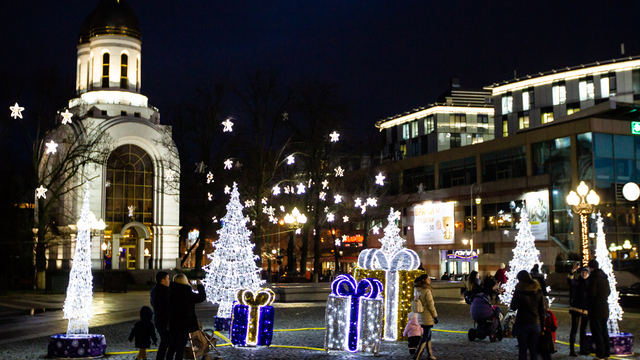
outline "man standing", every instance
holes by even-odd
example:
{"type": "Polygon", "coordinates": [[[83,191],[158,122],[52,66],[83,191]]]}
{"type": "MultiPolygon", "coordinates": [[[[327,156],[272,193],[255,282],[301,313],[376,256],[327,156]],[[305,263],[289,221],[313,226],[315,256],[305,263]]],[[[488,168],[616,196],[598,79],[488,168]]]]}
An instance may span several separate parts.
{"type": "Polygon", "coordinates": [[[164,360],[170,340],[169,329],[168,331],[169,315],[169,293],[170,277],[168,273],[163,271],[156,272],[156,286],[153,287],[150,292],[151,304],[154,310],[155,325],[161,339],[159,345],[156,359],[160,360],[164,360]]]}
{"type": "Polygon", "coordinates": [[[610,285],[607,276],[599,267],[599,264],[594,258],[588,262],[590,273],[588,278],[587,291],[587,296],[588,316],[592,334],[592,338],[596,348],[596,360],[608,359],[610,355],[610,341],[608,332],[607,323],[609,316],[608,297],[610,293],[610,285]]]}

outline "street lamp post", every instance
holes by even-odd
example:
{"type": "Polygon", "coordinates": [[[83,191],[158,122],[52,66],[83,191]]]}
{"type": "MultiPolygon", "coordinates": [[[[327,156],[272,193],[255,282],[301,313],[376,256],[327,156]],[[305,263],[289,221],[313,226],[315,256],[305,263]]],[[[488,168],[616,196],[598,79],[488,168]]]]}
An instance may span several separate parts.
{"type": "MultiPolygon", "coordinates": [[[[473,262],[473,245],[474,237],[473,239],[475,223],[474,222],[474,201],[473,197],[474,189],[477,195],[481,192],[481,188],[480,184],[476,182],[471,185],[470,190],[470,195],[471,217],[471,229],[470,248],[471,252],[470,257],[470,268],[469,272],[473,271],[471,269],[473,262]]],[[[481,198],[477,197],[475,200],[475,204],[478,205],[481,203],[481,198]]]]}
{"type": "Polygon", "coordinates": [[[595,206],[599,204],[600,197],[592,190],[589,191],[589,187],[582,180],[577,188],[577,193],[572,190],[566,198],[567,204],[571,206],[574,213],[580,215],[581,227],[582,252],[583,256],[582,264],[585,268],[588,264],[590,255],[589,252],[587,216],[595,211],[595,206]]]}

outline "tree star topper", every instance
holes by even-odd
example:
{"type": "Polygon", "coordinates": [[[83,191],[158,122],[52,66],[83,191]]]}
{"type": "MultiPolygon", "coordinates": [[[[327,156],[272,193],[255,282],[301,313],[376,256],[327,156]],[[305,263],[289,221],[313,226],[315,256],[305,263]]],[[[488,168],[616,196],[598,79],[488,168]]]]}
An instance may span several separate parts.
{"type": "Polygon", "coordinates": [[[231,169],[233,166],[233,160],[229,159],[228,159],[224,161],[224,169],[231,169]]]}
{"type": "Polygon", "coordinates": [[[46,194],[45,194],[48,190],[41,185],[40,187],[36,189],[36,196],[39,200],[39,198],[43,198],[46,199],[46,194]]]}
{"type": "Polygon", "coordinates": [[[341,168],[341,166],[339,166],[333,170],[336,172],[335,177],[343,177],[344,175],[344,169],[341,168]]]}
{"type": "Polygon", "coordinates": [[[385,176],[381,173],[380,173],[375,177],[376,179],[375,183],[378,185],[383,186],[384,186],[384,182],[385,176]]]}
{"type": "Polygon", "coordinates": [[[196,163],[196,168],[195,172],[198,173],[204,173],[205,169],[206,167],[207,169],[207,164],[206,166],[202,160],[200,163],[196,163]]]}
{"type": "Polygon", "coordinates": [[[330,138],[331,138],[331,142],[338,142],[340,134],[335,131],[332,132],[334,133],[329,134],[330,138]]]}
{"type": "Polygon", "coordinates": [[[22,119],[23,117],[24,116],[20,113],[24,110],[24,107],[20,107],[17,102],[16,102],[14,106],[10,106],[11,113],[11,117],[12,117],[15,119],[19,118],[18,117],[22,119]]]}
{"type": "Polygon", "coordinates": [[[50,142],[46,143],[45,142],[46,149],[45,153],[48,154],[55,154],[57,150],[58,144],[51,140],[50,142]]]}
{"type": "Polygon", "coordinates": [[[232,126],[234,125],[232,121],[231,122],[230,117],[223,122],[222,123],[223,127],[224,125],[223,132],[232,132],[232,126]]]}
{"type": "Polygon", "coordinates": [[[71,118],[73,115],[73,113],[70,113],[68,109],[63,113],[60,115],[63,117],[62,124],[67,124],[72,122],[71,118]]]}

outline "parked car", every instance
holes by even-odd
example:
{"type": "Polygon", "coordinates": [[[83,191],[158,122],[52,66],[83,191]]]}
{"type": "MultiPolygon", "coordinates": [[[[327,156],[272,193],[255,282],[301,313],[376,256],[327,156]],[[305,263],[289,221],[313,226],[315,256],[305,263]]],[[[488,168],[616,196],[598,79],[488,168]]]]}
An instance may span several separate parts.
{"type": "Polygon", "coordinates": [[[618,287],[618,291],[620,295],[619,300],[620,298],[620,305],[623,307],[629,307],[640,308],[640,281],[630,286],[624,287],[618,287]]]}

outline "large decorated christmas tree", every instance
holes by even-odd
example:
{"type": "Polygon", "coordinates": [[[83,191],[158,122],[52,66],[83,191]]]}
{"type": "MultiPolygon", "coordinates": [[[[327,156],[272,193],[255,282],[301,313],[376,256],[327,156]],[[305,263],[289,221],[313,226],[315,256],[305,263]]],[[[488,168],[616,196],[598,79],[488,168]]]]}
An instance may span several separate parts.
{"type": "Polygon", "coordinates": [[[240,289],[250,289],[255,292],[259,290],[265,281],[260,279],[260,271],[255,262],[258,257],[253,254],[254,244],[250,242],[251,231],[246,226],[247,221],[242,212],[243,206],[240,202],[236,183],[234,182],[230,201],[226,207],[227,213],[222,219],[222,229],[218,230],[219,238],[214,244],[214,251],[207,255],[211,261],[205,268],[206,274],[204,282],[208,301],[219,304],[217,318],[230,319],[236,292],[240,289]]]}
{"type": "Polygon", "coordinates": [[[619,303],[619,294],[616,288],[616,281],[609,252],[606,245],[605,235],[603,229],[603,222],[600,212],[597,215],[597,230],[596,249],[595,256],[602,271],[606,274],[609,281],[610,289],[610,294],[608,298],[609,311],[608,328],[609,333],[614,334],[618,334],[619,332],[618,321],[622,320],[623,311],[619,303]]]}
{"type": "Polygon", "coordinates": [[[520,215],[520,221],[517,226],[518,232],[516,239],[516,246],[513,250],[513,257],[509,264],[509,271],[506,272],[507,282],[504,288],[504,292],[499,296],[502,303],[506,305],[510,305],[517,282],[517,275],[520,271],[525,270],[529,273],[536,263],[541,267],[540,254],[539,250],[535,246],[535,238],[531,230],[531,225],[524,205],[520,215]]]}

